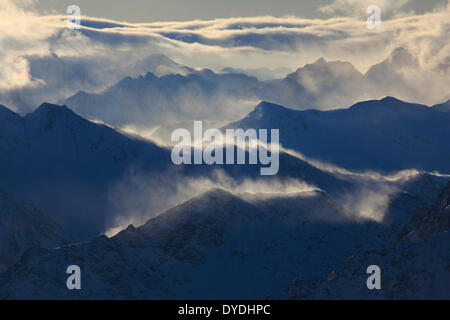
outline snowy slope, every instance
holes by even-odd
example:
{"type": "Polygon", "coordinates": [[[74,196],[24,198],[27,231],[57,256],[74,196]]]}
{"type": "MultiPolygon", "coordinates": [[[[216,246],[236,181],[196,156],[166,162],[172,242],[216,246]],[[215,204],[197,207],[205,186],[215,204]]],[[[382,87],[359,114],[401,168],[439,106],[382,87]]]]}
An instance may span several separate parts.
{"type": "MultiPolygon", "coordinates": [[[[27,201],[34,201],[67,229],[69,234],[88,241],[58,248],[51,244],[28,250],[19,262],[0,275],[0,298],[240,298],[285,297],[285,290],[296,276],[305,280],[323,279],[355,254],[378,257],[378,248],[394,251],[391,256],[402,254],[397,247],[400,232],[408,227],[412,217],[420,213],[419,208],[430,206],[448,180],[448,176],[425,173],[409,173],[395,177],[353,173],[327,167],[295,155],[284,153],[280,154],[280,170],[278,176],[263,178],[259,176],[259,166],[243,165],[215,166],[186,166],[171,170],[170,152],[148,141],[122,134],[108,127],[90,122],[78,116],[66,107],[45,104],[24,118],[4,108],[0,108],[0,120],[3,128],[0,149],[1,185],[27,201]],[[131,171],[132,177],[143,176],[142,180],[156,181],[158,186],[173,191],[183,185],[182,178],[215,180],[213,172],[219,168],[238,186],[250,182],[275,187],[263,193],[250,188],[234,193],[220,189],[213,189],[162,213],[138,228],[131,226],[110,239],[104,236],[91,239],[105,230],[106,223],[111,220],[109,187],[131,171]],[[79,264],[83,271],[83,291],[68,291],[65,286],[67,265],[79,264]],[[277,192],[275,185],[294,182],[315,187],[310,191],[277,192]]],[[[354,139],[378,137],[368,130],[380,126],[389,133],[388,117],[405,120],[401,129],[407,131],[413,126],[421,134],[420,122],[416,118],[428,113],[423,121],[435,121],[434,111],[424,106],[407,104],[392,98],[358,104],[349,109],[329,112],[291,110],[272,104],[262,103],[240,123],[240,127],[284,128],[280,139],[284,146],[303,142],[302,133],[312,131],[316,134],[334,127],[333,136],[338,135],[338,124],[348,140],[337,137],[337,142],[347,142],[348,150],[354,150],[354,139]],[[364,127],[357,135],[349,129],[364,127]]],[[[443,128],[441,124],[446,119],[440,112],[441,118],[425,134],[435,134],[443,128]]],[[[359,159],[366,155],[356,149],[355,159],[380,164],[380,159],[359,159]]],[[[446,250],[436,245],[429,253],[443,256],[446,250]]],[[[327,158],[339,155],[329,141],[327,158]]],[[[418,143],[413,157],[420,158],[424,143],[418,143]]],[[[418,261],[425,259],[420,248],[415,250],[418,261]]],[[[141,201],[156,201],[144,192],[141,201]]],[[[124,193],[138,192],[133,188],[125,188],[124,193]]],[[[429,218],[430,225],[441,219],[429,218]]]]}
{"type": "Polygon", "coordinates": [[[91,237],[104,231],[108,215],[108,188],[113,182],[121,179],[131,169],[138,169],[148,173],[164,169],[170,162],[170,152],[150,142],[124,135],[106,126],[93,123],[81,118],[66,107],[47,104],[43,104],[32,113],[22,117],[9,111],[5,107],[0,107],[0,125],[3,129],[0,133],[0,169],[1,175],[0,186],[18,198],[36,205],[64,227],[67,232],[76,231],[74,236],[91,237]]]}
{"type": "Polygon", "coordinates": [[[48,248],[53,248],[68,243],[67,236],[59,226],[49,218],[45,216],[37,209],[31,205],[15,201],[12,197],[0,189],[0,272],[4,271],[19,260],[23,253],[30,248],[38,246],[48,248]]]}
{"type": "Polygon", "coordinates": [[[413,216],[409,224],[404,228],[399,236],[399,240],[403,242],[406,241],[421,241],[435,234],[439,234],[448,231],[450,228],[450,182],[442,191],[437,199],[431,207],[423,209],[413,216]]]}
{"type": "MultiPolygon", "coordinates": [[[[239,197],[220,189],[212,189],[150,220],[139,228],[130,226],[112,238],[101,237],[82,243],[51,250],[37,249],[29,251],[19,263],[0,276],[0,297],[9,299],[24,298],[52,298],[75,299],[82,298],[147,299],[164,298],[168,299],[229,298],[235,299],[272,297],[284,298],[286,289],[294,278],[300,275],[306,279],[320,279],[329,275],[330,271],[347,262],[356,252],[368,252],[378,254],[377,248],[394,248],[396,244],[395,229],[387,225],[377,223],[356,221],[347,215],[345,209],[322,192],[310,192],[287,195],[271,194],[244,194],[239,197]],[[65,268],[70,264],[79,264],[82,270],[82,291],[70,291],[65,288],[65,268]],[[297,204],[298,210],[279,207],[280,200],[291,207],[297,204]],[[47,285],[42,289],[42,282],[47,285]]],[[[429,255],[445,253],[442,245],[435,248],[429,255]]],[[[404,272],[403,264],[397,264],[395,272],[404,272]]],[[[424,291],[419,291],[412,297],[423,297],[424,291]]],[[[291,283],[289,298],[295,298],[291,283]]],[[[430,256],[416,255],[420,261],[430,256]]]]}
{"type": "Polygon", "coordinates": [[[405,243],[400,246],[375,248],[371,250],[360,251],[353,255],[349,255],[345,263],[335,269],[330,269],[328,276],[309,279],[305,279],[301,277],[295,279],[286,289],[286,298],[293,299],[449,299],[450,272],[449,268],[450,244],[450,234],[447,232],[440,235],[431,237],[420,243],[405,243]],[[366,268],[371,265],[378,265],[381,270],[381,290],[367,290],[366,281],[370,275],[366,273],[366,268]]]}
{"type": "MultiPolygon", "coordinates": [[[[163,149],[148,141],[124,135],[108,127],[90,122],[81,118],[65,107],[44,104],[32,114],[22,117],[2,107],[1,122],[4,129],[0,134],[0,169],[2,173],[1,187],[8,190],[17,197],[37,205],[79,240],[85,240],[106,231],[118,214],[111,206],[118,195],[124,203],[131,200],[125,196],[136,194],[143,200],[147,198],[148,207],[157,206],[162,211],[171,207],[160,206],[161,199],[173,195],[162,193],[157,197],[150,197],[145,194],[154,187],[153,176],[163,184],[157,188],[173,193],[186,178],[198,179],[209,178],[219,185],[221,180],[215,180],[214,171],[219,170],[224,172],[238,183],[258,179],[270,185],[288,179],[311,185],[326,192],[334,199],[339,201],[348,194],[356,194],[362,190],[371,189],[381,193],[386,184],[403,189],[409,180],[394,182],[382,181],[369,175],[365,176],[341,173],[318,166],[301,158],[285,153],[280,153],[280,170],[276,176],[261,178],[259,165],[174,166],[170,159],[170,150],[163,149]],[[137,179],[139,183],[124,186],[119,194],[112,193],[111,188],[127,179],[137,179]],[[148,188],[140,187],[148,184],[148,188]]],[[[258,124],[277,126],[284,123],[281,141],[285,146],[289,131],[295,136],[298,132],[295,126],[299,119],[290,115],[279,116],[269,113],[268,119],[256,117],[258,124]]],[[[262,103],[250,116],[258,115],[256,111],[266,109],[262,103]]],[[[340,153],[333,154],[331,149],[326,155],[328,160],[340,153]]],[[[295,143],[304,143],[303,139],[291,139],[295,143]]],[[[446,180],[433,175],[433,179],[446,180]]],[[[286,113],[295,111],[284,109],[286,113]]],[[[268,110],[277,109],[269,106],[268,110]]]]}
{"type": "MultiPolygon", "coordinates": [[[[305,227],[304,235],[298,227],[302,224],[286,224],[234,195],[219,189],[214,189],[166,212],[137,229],[131,226],[111,239],[103,237],[84,243],[52,250],[31,250],[21,262],[0,276],[0,297],[5,298],[81,298],[147,298],[250,297],[268,294],[280,294],[283,286],[296,271],[302,260],[313,273],[314,257],[306,258],[305,248],[309,245],[312,255],[317,250],[332,250],[333,245],[328,247],[323,244],[315,249],[314,238],[326,234],[340,235],[336,228],[320,223],[305,227]],[[78,263],[84,271],[83,291],[71,292],[65,289],[64,272],[67,263],[78,263]],[[47,283],[46,290],[40,290],[39,285],[42,281],[47,283]]],[[[341,253],[334,253],[334,259],[339,259],[341,253]]],[[[358,241],[355,234],[353,240],[358,241]]],[[[348,228],[343,224],[342,229],[348,228]]]]}
{"type": "MultiPolygon", "coordinates": [[[[117,198],[125,203],[130,201],[127,195],[137,194],[147,201],[149,207],[156,206],[160,208],[165,197],[175,196],[172,190],[177,190],[186,177],[194,179],[210,178],[214,180],[214,170],[221,170],[237,181],[260,178],[260,165],[194,166],[177,167],[171,163],[170,151],[159,147],[151,142],[134,137],[127,136],[108,127],[90,122],[80,117],[67,108],[44,103],[39,109],[23,118],[5,108],[1,108],[0,120],[2,127],[0,146],[0,171],[2,175],[0,185],[18,197],[39,206],[78,240],[85,240],[106,231],[121,212],[116,212],[112,206],[117,198]],[[145,194],[148,190],[140,190],[141,185],[151,184],[155,176],[160,183],[157,188],[163,190],[159,197],[150,197],[145,194]],[[123,183],[125,185],[119,194],[113,192],[113,188],[123,183]],[[142,181],[136,185],[126,185],[127,179],[142,181]]],[[[345,177],[336,176],[318,169],[304,161],[286,154],[280,154],[280,174],[265,180],[270,181],[284,178],[301,180],[332,193],[353,188],[353,184],[345,177]]],[[[164,210],[170,208],[162,206],[164,210]]]]}
{"type": "Polygon", "coordinates": [[[321,277],[306,279],[301,277],[294,280],[287,288],[286,297],[292,299],[429,299],[448,299],[450,282],[450,248],[449,217],[450,185],[446,186],[431,207],[422,210],[416,215],[412,217],[410,222],[398,235],[399,242],[395,245],[385,243],[378,247],[370,250],[364,249],[357,251],[346,259],[345,264],[330,270],[328,278],[321,277]],[[381,284],[382,290],[368,290],[366,286],[366,280],[368,276],[365,271],[369,265],[378,265],[381,270],[381,284]]]}
{"type": "Polygon", "coordinates": [[[280,142],[286,148],[295,150],[303,154],[307,157],[353,170],[372,170],[386,172],[407,169],[438,171],[442,173],[450,173],[450,145],[447,138],[450,134],[450,115],[422,105],[407,103],[391,97],[387,97],[380,100],[372,100],[358,103],[347,109],[328,111],[309,110],[303,111],[292,110],[272,103],[262,102],[242,120],[229,124],[225,128],[275,128],[280,129],[280,142]]]}

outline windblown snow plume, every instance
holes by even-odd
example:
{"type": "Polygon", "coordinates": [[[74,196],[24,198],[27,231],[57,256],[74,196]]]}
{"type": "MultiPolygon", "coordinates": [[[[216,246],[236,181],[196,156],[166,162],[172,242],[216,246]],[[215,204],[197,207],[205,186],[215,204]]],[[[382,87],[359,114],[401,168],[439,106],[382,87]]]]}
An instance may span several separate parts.
{"type": "Polygon", "coordinates": [[[216,170],[212,177],[197,178],[176,176],[176,173],[170,174],[162,174],[156,177],[147,178],[140,176],[131,176],[127,177],[112,189],[110,195],[110,200],[118,218],[112,222],[112,227],[106,231],[106,235],[112,235],[123,229],[130,224],[138,226],[161,213],[194,197],[206,192],[211,189],[220,188],[237,195],[245,193],[275,195],[297,193],[312,191],[317,190],[317,188],[300,181],[293,179],[284,180],[280,179],[265,180],[261,179],[246,179],[242,181],[237,181],[221,170],[216,170]]]}

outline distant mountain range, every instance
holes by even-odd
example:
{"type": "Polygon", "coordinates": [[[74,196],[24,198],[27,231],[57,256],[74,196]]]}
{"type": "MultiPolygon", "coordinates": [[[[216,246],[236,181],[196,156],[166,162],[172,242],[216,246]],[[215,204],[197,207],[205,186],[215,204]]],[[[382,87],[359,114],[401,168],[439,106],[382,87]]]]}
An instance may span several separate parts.
{"type": "Polygon", "coordinates": [[[440,286],[448,280],[448,187],[442,191],[450,177],[441,173],[449,173],[448,116],[444,104],[432,108],[388,98],[362,102],[347,109],[327,111],[309,110],[301,111],[263,102],[240,121],[228,124],[223,128],[279,128],[282,147],[278,176],[262,178],[259,174],[259,167],[254,165],[174,166],[170,159],[170,149],[146,140],[82,118],[66,107],[45,103],[30,114],[22,116],[0,106],[0,186],[18,200],[0,192],[0,269],[0,297],[5,299],[42,298],[72,299],[219,298],[330,298],[351,297],[415,298],[448,297],[440,286]],[[386,274],[386,292],[372,294],[365,291],[366,266],[379,263],[386,274]],[[83,291],[68,291],[65,286],[67,265],[79,264],[83,275],[83,291]],[[120,228],[135,213],[136,208],[141,211],[138,218],[148,221],[139,227],[120,228]],[[113,227],[122,231],[109,238],[101,234],[113,227]],[[418,268],[430,260],[430,269],[424,273],[418,268]],[[118,201],[124,205],[119,210],[114,206],[118,201]],[[41,211],[25,203],[34,203],[41,211]]]}
{"type": "MultiPolygon", "coordinates": [[[[224,69],[224,73],[217,74],[208,69],[196,70],[187,68],[182,70],[160,57],[162,67],[166,66],[171,70],[178,70],[179,74],[158,75],[150,72],[136,78],[128,77],[99,92],[80,91],[67,99],[64,103],[70,108],[85,118],[99,120],[111,125],[121,127],[130,125],[152,129],[154,138],[158,137],[167,143],[170,138],[170,132],[179,127],[186,127],[190,121],[201,120],[209,122],[212,127],[221,126],[245,116],[258,101],[269,101],[289,108],[301,110],[312,108],[322,110],[344,108],[360,101],[389,96],[394,96],[411,101],[430,101],[441,102],[450,98],[450,94],[446,86],[427,88],[428,79],[423,79],[418,60],[403,48],[397,48],[382,62],[373,66],[364,74],[355,69],[351,63],[342,61],[327,61],[321,58],[296,70],[283,78],[261,81],[254,77],[252,71],[245,75],[245,70],[224,69]]],[[[440,83],[444,84],[447,80],[443,78],[440,83]]]]}
{"type": "Polygon", "coordinates": [[[250,76],[253,76],[257,78],[261,81],[272,80],[282,78],[286,76],[287,74],[291,73],[291,69],[287,68],[282,68],[282,67],[274,69],[264,68],[245,69],[239,68],[226,67],[221,70],[221,73],[229,73],[246,74],[250,76]]]}
{"type": "Polygon", "coordinates": [[[93,61],[89,57],[75,56],[59,56],[53,52],[47,55],[32,55],[25,57],[29,63],[29,73],[32,80],[36,85],[13,88],[9,90],[0,92],[0,103],[13,106],[22,114],[33,111],[43,101],[58,103],[62,102],[70,96],[79,91],[87,90],[92,91],[97,91],[130,75],[137,77],[144,70],[152,73],[159,77],[170,74],[178,74],[185,75],[195,72],[193,68],[181,65],[161,54],[154,54],[144,58],[137,64],[132,63],[128,64],[123,62],[120,66],[112,62],[103,64],[93,61]]]}
{"type": "MultiPolygon", "coordinates": [[[[220,184],[215,177],[215,170],[222,170],[238,183],[259,178],[259,166],[224,165],[206,166],[174,166],[170,159],[170,150],[138,137],[126,135],[106,126],[87,121],[66,108],[48,104],[44,104],[34,112],[22,117],[4,107],[0,107],[0,121],[4,129],[0,134],[0,167],[3,173],[0,187],[23,199],[40,207],[68,231],[73,230],[72,236],[79,239],[89,238],[107,230],[114,216],[111,197],[117,198],[112,191],[117,184],[143,176],[142,180],[152,181],[157,177],[166,184],[160,196],[171,193],[170,188],[176,188],[186,177],[194,179],[201,177],[210,179],[220,184]],[[170,176],[179,178],[175,179],[164,178],[170,176]]],[[[267,181],[279,179],[298,179],[326,192],[336,199],[344,194],[361,190],[361,185],[378,188],[379,181],[367,175],[358,176],[338,169],[387,172],[391,173],[405,168],[449,173],[450,148],[447,140],[449,115],[424,106],[405,103],[392,98],[360,103],[348,109],[324,112],[312,110],[298,111],[263,102],[240,121],[226,126],[245,128],[281,128],[280,141],[283,147],[294,151],[282,151],[280,155],[280,170],[277,176],[267,181]]],[[[138,189],[147,182],[128,184],[123,193],[132,195],[143,191],[138,189]]],[[[164,207],[155,207],[151,212],[167,209],[181,200],[164,207]]]]}

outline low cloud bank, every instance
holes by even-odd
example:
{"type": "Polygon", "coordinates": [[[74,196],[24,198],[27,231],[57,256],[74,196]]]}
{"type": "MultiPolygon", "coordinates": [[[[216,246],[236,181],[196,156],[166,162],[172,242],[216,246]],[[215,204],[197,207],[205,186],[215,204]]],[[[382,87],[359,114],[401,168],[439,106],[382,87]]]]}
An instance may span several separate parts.
{"type": "MultiPolygon", "coordinates": [[[[195,68],[209,68],[218,72],[226,67],[246,69],[271,68],[288,68],[292,70],[323,57],[329,61],[338,60],[348,61],[363,73],[375,64],[385,59],[397,47],[405,48],[417,58],[418,68],[409,68],[399,71],[410,89],[404,91],[399,98],[429,104],[443,101],[430,101],[431,97],[437,100],[449,95],[440,83],[448,77],[450,61],[450,48],[448,43],[450,26],[450,5],[422,15],[399,16],[382,22],[382,30],[368,30],[363,19],[337,17],[321,20],[303,19],[292,17],[262,17],[219,19],[207,21],[195,21],[134,24],[87,17],[82,17],[82,27],[79,31],[67,29],[66,16],[40,16],[11,0],[6,0],[0,7],[1,24],[0,43],[4,49],[0,55],[0,61],[4,67],[0,72],[0,103],[10,106],[23,113],[31,110],[43,101],[60,102],[80,90],[98,92],[127,76],[136,77],[150,71],[160,75],[170,73],[184,73],[189,71],[185,65],[195,68]],[[155,63],[153,55],[164,55],[175,61],[175,64],[162,61],[155,63]],[[436,88],[430,96],[423,91],[424,83],[429,88],[436,88]],[[414,94],[419,89],[420,95],[414,94]]],[[[384,87],[389,88],[392,81],[384,87]]],[[[357,88],[362,92],[366,88],[357,88]]]]}

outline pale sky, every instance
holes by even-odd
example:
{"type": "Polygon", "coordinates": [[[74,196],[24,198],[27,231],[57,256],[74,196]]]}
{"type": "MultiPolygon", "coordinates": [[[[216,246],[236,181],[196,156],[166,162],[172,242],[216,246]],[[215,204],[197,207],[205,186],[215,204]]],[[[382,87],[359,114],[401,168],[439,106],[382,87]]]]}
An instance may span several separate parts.
{"type": "MultiPolygon", "coordinates": [[[[132,22],[179,21],[198,19],[208,19],[234,17],[243,17],[267,15],[277,16],[292,15],[304,18],[320,18],[324,16],[317,9],[322,6],[335,2],[353,2],[358,0],[129,0],[125,1],[115,0],[36,0],[36,8],[40,13],[47,14],[56,13],[64,15],[68,6],[74,4],[80,7],[83,15],[132,22]]],[[[430,11],[437,5],[447,3],[447,0],[402,0],[406,3],[399,11],[406,13],[414,12],[418,14],[430,11]]]]}

